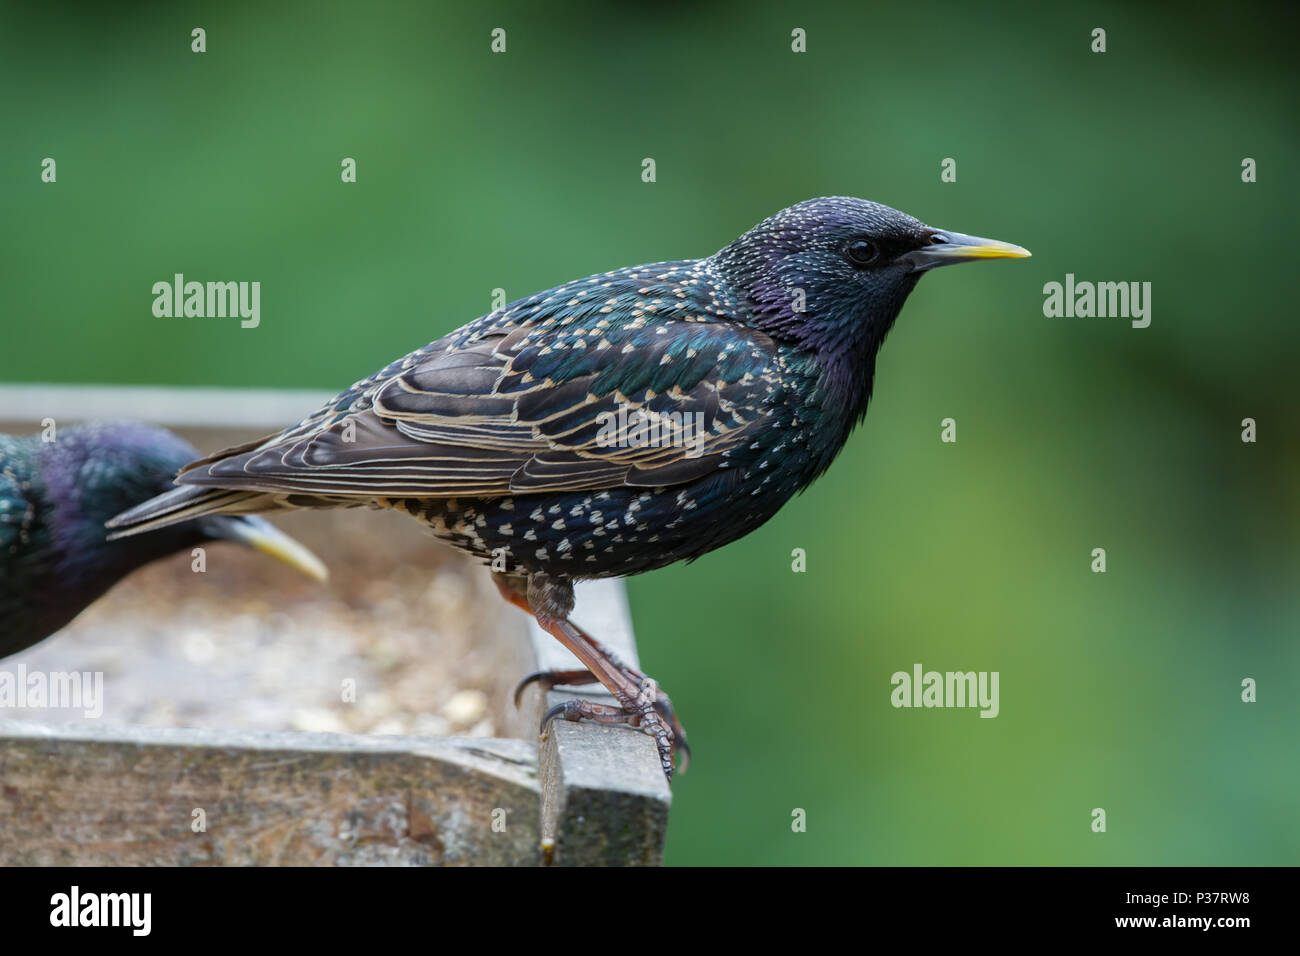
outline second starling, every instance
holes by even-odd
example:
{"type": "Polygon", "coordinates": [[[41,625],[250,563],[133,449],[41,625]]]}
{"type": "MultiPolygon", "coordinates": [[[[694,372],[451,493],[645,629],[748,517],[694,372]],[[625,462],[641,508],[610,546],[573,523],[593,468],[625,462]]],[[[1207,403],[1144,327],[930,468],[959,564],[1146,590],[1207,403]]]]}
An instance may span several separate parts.
{"type": "Polygon", "coordinates": [[[102,423],[58,429],[52,442],[39,435],[20,437],[0,435],[0,658],[22,651],[60,629],[125,575],[156,559],[214,541],[230,540],[264,551],[321,581],[326,575],[324,565],[303,546],[258,517],[214,515],[171,525],[157,532],[110,543],[104,523],[113,516],[170,488],[177,471],[197,454],[192,446],[166,429],[135,423],[102,423]]]}

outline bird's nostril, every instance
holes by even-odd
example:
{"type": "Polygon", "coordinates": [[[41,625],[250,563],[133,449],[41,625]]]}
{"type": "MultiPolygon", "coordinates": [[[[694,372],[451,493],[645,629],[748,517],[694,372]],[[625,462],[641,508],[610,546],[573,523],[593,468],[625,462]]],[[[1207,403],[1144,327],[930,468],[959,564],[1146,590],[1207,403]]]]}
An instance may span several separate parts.
{"type": "Polygon", "coordinates": [[[948,237],[944,234],[940,233],[935,233],[930,238],[930,244],[943,244],[948,241],[948,237]]]}

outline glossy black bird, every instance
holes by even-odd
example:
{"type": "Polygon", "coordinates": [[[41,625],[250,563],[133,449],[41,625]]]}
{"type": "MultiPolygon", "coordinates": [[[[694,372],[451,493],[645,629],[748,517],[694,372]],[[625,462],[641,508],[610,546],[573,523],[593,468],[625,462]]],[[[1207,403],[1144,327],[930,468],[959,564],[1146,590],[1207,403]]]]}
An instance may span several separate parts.
{"type": "Polygon", "coordinates": [[[602,682],[622,707],[570,702],[557,715],[640,725],[656,738],[665,772],[671,776],[673,749],[686,743],[667,698],[647,676],[620,663],[590,635],[569,622],[575,580],[638,573],[702,555],[756,529],[827,468],[867,409],[877,350],[919,277],[932,267],[973,260],[1030,255],[1020,247],[941,230],[878,203],[843,197],[809,200],[781,211],[707,258],[635,266],[585,278],[523,298],[470,323],[359,381],[322,409],[272,437],[215,454],[184,469],[176,489],[109,522],[127,534],[202,515],[365,504],[407,512],[452,545],[492,564],[500,591],[568,647],[588,669],[532,676],[545,684],[602,682]]]}
{"type": "Polygon", "coordinates": [[[121,541],[108,542],[105,522],[121,511],[172,488],[176,472],[198,454],[191,445],[164,429],[131,422],[61,428],[48,443],[39,435],[24,437],[0,436],[0,658],[24,649],[56,632],[125,575],[156,559],[215,540],[232,540],[265,551],[322,580],[325,566],[301,545],[258,517],[209,515],[121,541]]]}

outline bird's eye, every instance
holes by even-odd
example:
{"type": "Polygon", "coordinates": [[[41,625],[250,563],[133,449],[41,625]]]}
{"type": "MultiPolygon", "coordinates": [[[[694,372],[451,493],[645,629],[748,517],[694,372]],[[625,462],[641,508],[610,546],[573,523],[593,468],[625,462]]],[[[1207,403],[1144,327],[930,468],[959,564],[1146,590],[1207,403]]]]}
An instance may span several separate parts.
{"type": "Polygon", "coordinates": [[[855,266],[866,266],[874,262],[878,256],[878,249],[872,242],[862,239],[851,241],[846,248],[846,255],[855,266]]]}

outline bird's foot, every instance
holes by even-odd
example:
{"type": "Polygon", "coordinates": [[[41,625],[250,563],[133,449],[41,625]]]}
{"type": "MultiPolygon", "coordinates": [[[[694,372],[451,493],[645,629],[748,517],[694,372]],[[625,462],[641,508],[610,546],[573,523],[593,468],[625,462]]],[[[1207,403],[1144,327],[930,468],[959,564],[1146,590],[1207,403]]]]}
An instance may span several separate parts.
{"type": "MultiPolygon", "coordinates": [[[[587,719],[605,723],[624,724],[642,728],[655,737],[666,774],[671,777],[673,770],[673,753],[680,757],[680,770],[685,773],[690,761],[690,751],[685,731],[676,717],[670,698],[658,687],[657,683],[640,672],[619,663],[618,667],[639,691],[636,697],[630,697],[618,707],[574,699],[552,707],[541,719],[542,732],[553,718],[560,717],[572,721],[587,719]],[[646,703],[653,714],[646,717],[646,703]],[[662,733],[666,729],[667,752],[662,733]]],[[[598,683],[597,677],[586,669],[536,672],[524,678],[516,688],[514,697],[516,706],[520,705],[522,694],[528,686],[536,683],[543,692],[558,686],[598,683]]]]}
{"type": "MultiPolygon", "coordinates": [[[[671,780],[674,770],[674,752],[681,752],[683,772],[689,762],[689,751],[683,731],[679,739],[674,728],[681,729],[673,716],[671,704],[653,679],[643,678],[638,682],[636,695],[615,694],[621,706],[612,706],[579,699],[567,700],[549,709],[541,719],[541,732],[545,733],[550,721],[558,717],[574,722],[587,719],[603,723],[625,724],[640,728],[655,739],[664,773],[671,780]]],[[[588,683],[594,680],[588,672],[557,672],[572,674],[587,674],[586,678],[568,683],[588,683]]]]}
{"type": "Polygon", "coordinates": [[[544,694],[556,686],[598,683],[598,678],[588,670],[584,669],[564,670],[538,671],[523,678],[516,687],[513,696],[516,708],[521,706],[523,693],[530,685],[536,684],[544,694]]]}
{"type": "Polygon", "coordinates": [[[518,707],[524,690],[534,682],[544,691],[557,686],[599,682],[615,697],[618,707],[581,700],[568,701],[549,710],[542,719],[542,733],[556,716],[575,721],[587,719],[608,723],[622,723],[641,728],[655,738],[664,772],[670,780],[674,771],[674,753],[680,754],[682,771],[686,771],[690,756],[685,733],[666,694],[659,690],[657,683],[638,670],[623,663],[617,655],[567,618],[573,607],[572,582],[564,578],[553,578],[545,574],[534,574],[525,579],[494,573],[493,578],[503,598],[513,605],[533,615],[539,626],[553,636],[585,665],[586,669],[540,671],[527,676],[515,689],[515,702],[518,707]]]}

